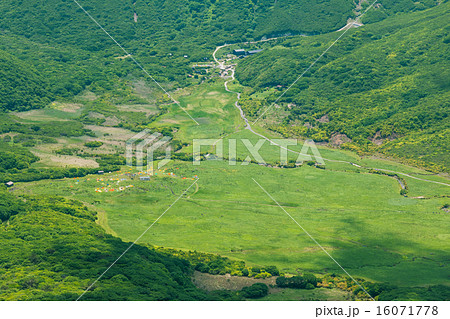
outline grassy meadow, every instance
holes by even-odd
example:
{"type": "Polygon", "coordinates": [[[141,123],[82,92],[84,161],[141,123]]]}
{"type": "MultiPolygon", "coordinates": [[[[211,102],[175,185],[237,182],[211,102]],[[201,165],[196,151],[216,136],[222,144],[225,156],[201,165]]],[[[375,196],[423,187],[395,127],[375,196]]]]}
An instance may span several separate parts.
{"type": "Polygon", "coordinates": [[[256,180],[346,269],[353,275],[379,281],[388,281],[400,285],[417,285],[448,283],[447,253],[449,233],[448,213],[440,210],[447,198],[416,199],[399,196],[399,184],[392,178],[370,174],[318,169],[307,166],[291,169],[268,168],[253,164],[232,166],[220,161],[204,161],[197,167],[188,162],[171,162],[165,172],[172,172],[177,176],[159,174],[148,181],[128,180],[126,176],[114,173],[103,176],[104,181],[97,181],[98,176],[47,182],[37,182],[20,185],[21,191],[34,193],[59,195],[82,200],[107,216],[101,222],[124,240],[133,241],[193,182],[192,176],[198,175],[198,183],[139,240],[159,246],[216,253],[258,265],[274,264],[285,272],[310,271],[317,273],[341,272],[333,262],[251,179],[256,180]],[[94,192],[99,187],[117,187],[131,186],[120,192],[94,192]]]}
{"type": "MultiPolygon", "coordinates": [[[[387,281],[402,286],[449,284],[448,254],[450,233],[449,214],[440,208],[449,202],[449,186],[430,183],[403,176],[408,186],[408,197],[400,195],[400,185],[395,178],[382,175],[369,174],[367,168],[382,168],[406,173],[422,178],[448,183],[447,178],[392,161],[375,157],[361,157],[349,151],[334,149],[319,145],[319,149],[326,162],[326,170],[306,165],[296,168],[284,169],[239,162],[235,165],[216,160],[203,161],[197,166],[190,162],[172,161],[148,181],[142,181],[125,174],[138,172],[123,166],[122,171],[103,175],[92,175],[81,178],[33,182],[17,184],[17,191],[31,194],[58,195],[80,200],[98,212],[98,222],[110,233],[128,241],[133,241],[166,210],[185,189],[197,182],[138,242],[159,246],[213,253],[244,261],[251,265],[275,265],[283,272],[292,273],[308,271],[318,274],[331,273],[342,274],[341,270],[259,187],[253,179],[263,186],[351,275],[377,281],[387,281]],[[340,161],[353,162],[366,168],[361,168],[340,161]]],[[[193,138],[223,139],[224,156],[228,157],[229,139],[237,139],[237,158],[244,159],[248,154],[241,140],[248,139],[254,146],[260,138],[244,128],[235,104],[236,95],[223,90],[223,81],[219,80],[176,92],[180,104],[202,125],[197,125],[175,104],[152,125],[156,128],[175,127],[174,138],[190,144],[179,152],[191,153],[193,138]]],[[[280,149],[266,141],[259,152],[269,165],[279,161],[280,149]]],[[[124,130],[101,138],[119,141],[133,132],[124,130]]],[[[61,117],[61,111],[40,111],[43,117],[61,117]]],[[[256,128],[270,138],[281,138],[275,133],[268,133],[256,128]]],[[[105,126],[97,126],[95,132],[100,135],[105,126]]],[[[300,152],[302,142],[291,148],[300,152]]],[[[289,153],[289,159],[296,160],[297,154],[289,153]]],[[[214,151],[212,147],[205,146],[202,151],[214,151]]],[[[23,119],[27,114],[19,114],[23,119]]]]}

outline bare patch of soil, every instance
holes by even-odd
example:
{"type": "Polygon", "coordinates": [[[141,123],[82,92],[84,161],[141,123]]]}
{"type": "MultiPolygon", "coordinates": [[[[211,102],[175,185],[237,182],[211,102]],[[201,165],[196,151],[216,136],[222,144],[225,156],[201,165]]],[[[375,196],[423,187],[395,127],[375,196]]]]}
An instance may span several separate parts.
{"type": "Polygon", "coordinates": [[[326,115],[322,116],[319,120],[318,118],[318,122],[323,123],[328,123],[330,121],[328,115],[326,115]]]}
{"type": "Polygon", "coordinates": [[[330,145],[337,147],[345,143],[348,143],[352,141],[347,135],[338,133],[336,134],[334,134],[330,139],[330,145]]]}
{"type": "Polygon", "coordinates": [[[48,154],[39,152],[35,150],[31,150],[32,153],[37,156],[41,159],[39,162],[49,166],[58,166],[62,167],[66,166],[75,167],[90,167],[95,168],[99,167],[98,163],[94,160],[86,159],[74,156],[58,155],[48,154]]]}
{"type": "Polygon", "coordinates": [[[75,113],[82,108],[82,104],[72,103],[63,103],[55,102],[53,103],[52,104],[53,108],[60,110],[64,112],[71,113],[75,113]]]}
{"type": "Polygon", "coordinates": [[[152,115],[158,113],[158,110],[156,106],[152,104],[136,104],[134,105],[117,105],[117,108],[122,111],[131,112],[142,112],[146,114],[146,116],[152,115]]]}
{"type": "Polygon", "coordinates": [[[383,138],[382,140],[380,131],[377,131],[376,133],[371,140],[372,142],[373,143],[377,145],[381,145],[383,142],[383,138]]]}
{"type": "Polygon", "coordinates": [[[120,122],[120,120],[115,116],[110,116],[112,117],[107,117],[104,123],[102,124],[105,126],[115,126],[119,124],[120,122]]]}
{"type": "Polygon", "coordinates": [[[209,291],[220,290],[228,290],[237,291],[242,289],[242,288],[250,286],[256,283],[264,283],[270,286],[275,286],[276,277],[272,277],[264,279],[258,279],[246,277],[232,276],[228,274],[226,275],[213,275],[199,272],[195,270],[192,280],[195,285],[199,288],[203,290],[209,291]]]}

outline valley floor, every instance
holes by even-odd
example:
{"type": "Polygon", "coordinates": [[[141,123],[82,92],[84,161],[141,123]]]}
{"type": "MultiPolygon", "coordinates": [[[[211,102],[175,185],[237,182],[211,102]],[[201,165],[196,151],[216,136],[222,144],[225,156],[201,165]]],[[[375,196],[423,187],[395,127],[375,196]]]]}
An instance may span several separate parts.
{"type": "MultiPolygon", "coordinates": [[[[448,284],[449,212],[442,209],[448,202],[450,194],[446,178],[394,162],[373,157],[362,158],[348,151],[319,147],[322,156],[332,160],[322,169],[306,165],[290,169],[271,167],[279,158],[280,148],[265,141],[260,151],[268,166],[239,162],[231,167],[227,161],[209,160],[194,166],[192,162],[171,161],[147,181],[131,178],[127,173],[140,173],[124,166],[121,172],[80,178],[17,184],[15,192],[63,196],[81,200],[101,213],[100,222],[105,229],[128,241],[133,241],[187,188],[198,178],[197,185],[178,201],[139,242],[160,246],[214,253],[244,261],[250,265],[275,265],[284,272],[293,273],[306,271],[320,274],[343,271],[257,186],[253,179],[260,184],[353,276],[405,286],[440,284],[448,284]],[[401,172],[408,189],[407,196],[400,195],[401,186],[396,178],[372,173],[363,167],[374,167],[401,172]]],[[[223,137],[224,151],[226,158],[229,141],[236,138],[238,157],[244,158],[248,155],[241,141],[247,139],[255,146],[259,138],[247,130],[243,130],[242,120],[234,105],[235,95],[225,91],[222,81],[210,84],[204,84],[189,92],[180,92],[179,99],[184,107],[203,123],[199,126],[193,124],[176,105],[158,122],[161,127],[174,124],[181,128],[176,133],[176,139],[189,142],[194,138],[223,137]]],[[[192,147],[190,142],[181,152],[192,153],[192,147]]],[[[264,132],[271,138],[276,138],[273,133],[264,132]]],[[[301,149],[300,145],[291,148],[297,151],[301,149]]]]}

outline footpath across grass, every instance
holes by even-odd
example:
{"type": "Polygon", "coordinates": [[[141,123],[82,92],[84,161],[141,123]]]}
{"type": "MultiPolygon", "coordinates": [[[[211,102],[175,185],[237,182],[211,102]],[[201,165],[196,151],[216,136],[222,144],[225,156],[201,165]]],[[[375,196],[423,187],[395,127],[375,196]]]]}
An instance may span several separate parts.
{"type": "MultiPolygon", "coordinates": [[[[105,214],[102,222],[124,240],[133,241],[198,177],[198,183],[160,219],[139,241],[153,245],[214,253],[246,261],[250,265],[275,265],[285,272],[307,271],[315,273],[342,273],[340,269],[251,179],[257,180],[350,274],[376,281],[387,281],[402,286],[437,284],[448,284],[448,230],[450,225],[448,213],[440,209],[449,198],[442,197],[441,188],[436,186],[435,195],[426,199],[409,198],[400,195],[398,181],[386,176],[342,171],[324,170],[306,165],[293,169],[282,169],[263,167],[255,164],[230,166],[223,161],[206,161],[195,167],[189,162],[172,162],[148,182],[116,173],[82,178],[20,184],[17,191],[64,196],[81,200],[105,214]],[[115,190],[98,192],[102,187],[115,190]]],[[[435,184],[429,184],[429,193],[433,190],[435,184]]]]}

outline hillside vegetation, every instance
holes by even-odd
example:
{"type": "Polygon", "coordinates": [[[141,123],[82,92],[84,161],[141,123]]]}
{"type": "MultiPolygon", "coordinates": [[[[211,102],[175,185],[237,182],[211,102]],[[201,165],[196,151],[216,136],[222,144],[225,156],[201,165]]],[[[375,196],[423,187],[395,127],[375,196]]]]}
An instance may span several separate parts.
{"type": "MultiPolygon", "coordinates": [[[[130,244],[108,235],[94,223],[95,213],[88,210],[79,202],[54,197],[36,198],[28,197],[26,205],[22,198],[18,199],[0,190],[0,218],[9,222],[0,224],[0,239],[4,250],[9,253],[0,256],[0,300],[75,300],[130,244]]],[[[84,295],[82,300],[205,300],[206,295],[194,287],[190,280],[191,267],[188,262],[155,252],[142,246],[137,245],[130,250],[92,289],[84,295]]]]}
{"type": "MultiPolygon", "coordinates": [[[[278,119],[272,120],[274,112],[269,112],[271,120],[266,122],[268,127],[285,135],[297,135],[309,137],[319,141],[330,141],[335,134],[344,134],[354,142],[342,145],[348,148],[367,152],[380,151],[393,156],[405,158],[435,169],[449,169],[449,102],[450,74],[448,70],[448,57],[450,53],[449,23],[450,5],[446,2],[434,8],[421,12],[398,15],[380,22],[350,31],[307,73],[281,99],[282,111],[276,111],[278,119]]],[[[237,75],[241,83],[261,91],[269,87],[280,86],[265,102],[267,106],[278,98],[285,89],[337,38],[338,34],[333,33],[321,36],[286,40],[272,49],[240,62],[237,75]]],[[[262,102],[247,100],[245,107],[247,113],[255,116],[263,111],[262,102]]]]}
{"type": "MultiPolygon", "coordinates": [[[[218,44],[246,41],[268,36],[291,34],[315,34],[333,31],[345,25],[347,19],[356,17],[354,0],[307,1],[289,0],[282,1],[264,0],[191,1],[183,0],[107,1],[78,1],[118,42],[137,58],[149,73],[168,88],[184,86],[191,84],[187,77],[190,62],[211,60],[211,51],[218,44]]],[[[71,0],[29,1],[17,1],[8,0],[0,2],[0,49],[31,65],[27,68],[9,57],[0,60],[4,74],[12,69],[29,69],[30,76],[25,77],[27,73],[19,72],[16,79],[7,73],[1,81],[2,87],[7,88],[0,91],[0,108],[8,110],[25,110],[31,108],[39,108],[48,103],[48,99],[66,99],[78,94],[85,88],[101,91],[114,89],[117,79],[131,73],[143,76],[141,71],[111,39],[71,0]],[[8,89],[12,87],[19,88],[12,94],[8,89]],[[18,96],[26,88],[26,95],[18,96]],[[41,83],[42,79],[46,80],[46,85],[41,83]]],[[[435,3],[431,0],[415,2],[411,0],[394,1],[386,0],[386,7],[381,8],[382,14],[371,19],[375,21],[397,12],[422,9],[435,3]]],[[[363,2],[362,9],[368,5],[363,2]]]]}
{"type": "Polygon", "coordinates": [[[5,52],[0,50],[0,110],[26,110],[32,108],[38,108],[43,107],[50,102],[50,97],[48,84],[44,79],[31,64],[22,61],[5,52]]]}

